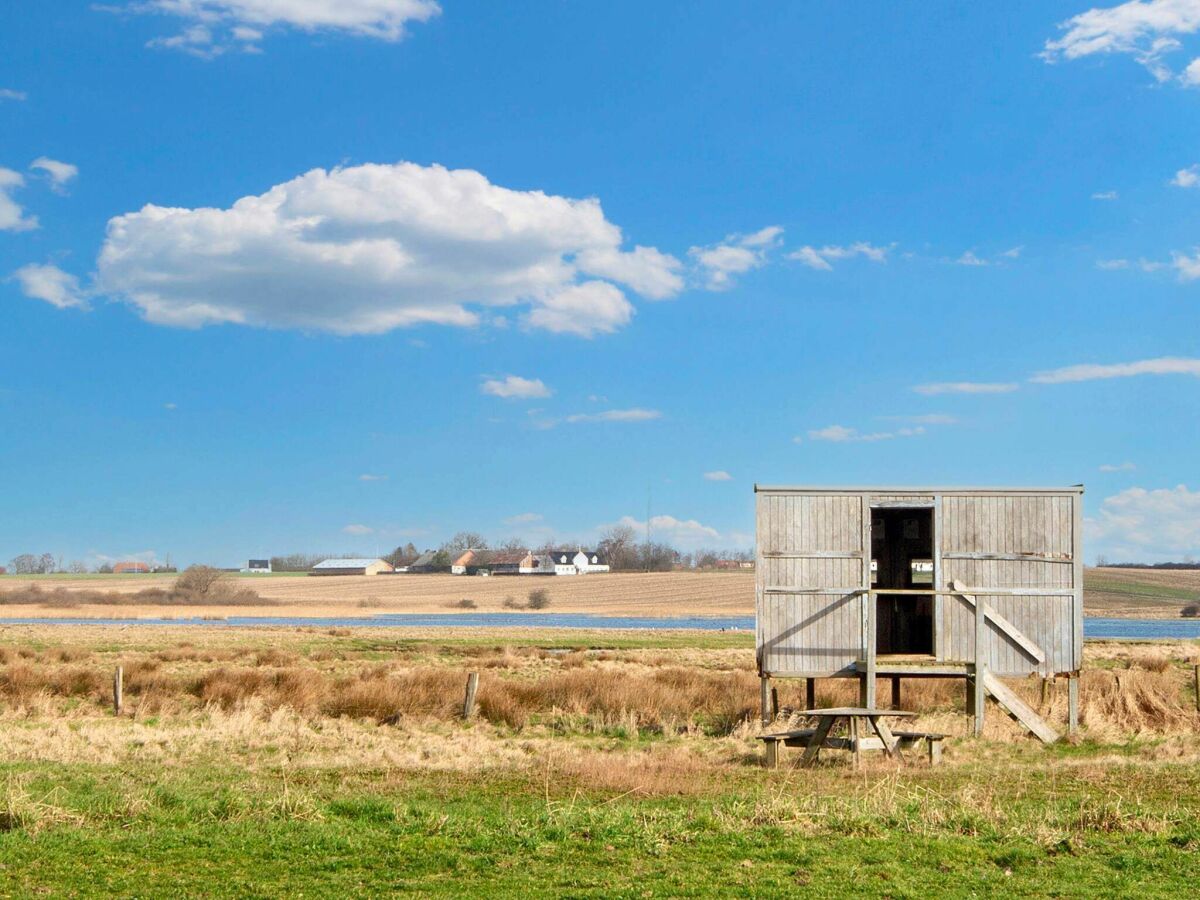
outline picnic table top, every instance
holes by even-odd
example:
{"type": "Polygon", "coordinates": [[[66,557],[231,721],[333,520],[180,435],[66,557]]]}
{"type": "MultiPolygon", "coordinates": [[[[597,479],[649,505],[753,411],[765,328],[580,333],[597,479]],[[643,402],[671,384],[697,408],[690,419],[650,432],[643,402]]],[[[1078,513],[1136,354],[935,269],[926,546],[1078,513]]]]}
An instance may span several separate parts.
{"type": "Polygon", "coordinates": [[[914,712],[889,709],[881,709],[846,707],[834,708],[815,709],[798,711],[799,715],[819,717],[914,717],[918,714],[914,712]]]}

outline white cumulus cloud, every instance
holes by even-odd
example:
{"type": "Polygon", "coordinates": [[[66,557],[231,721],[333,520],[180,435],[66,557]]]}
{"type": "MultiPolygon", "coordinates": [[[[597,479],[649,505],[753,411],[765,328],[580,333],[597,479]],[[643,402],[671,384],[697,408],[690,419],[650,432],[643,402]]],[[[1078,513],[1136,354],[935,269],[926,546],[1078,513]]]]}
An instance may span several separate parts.
{"type": "Polygon", "coordinates": [[[705,480],[717,482],[728,481],[732,480],[731,474],[724,470],[716,470],[714,471],[706,472],[703,476],[705,480]]]}
{"type": "Polygon", "coordinates": [[[1178,560],[1184,556],[1200,554],[1200,491],[1190,491],[1184,484],[1171,489],[1130,488],[1105,499],[1098,514],[1085,520],[1085,535],[1090,546],[1116,561],[1152,562],[1178,560]]]}
{"type": "Polygon", "coordinates": [[[28,96],[26,92],[8,88],[0,88],[0,100],[22,101],[26,100],[28,96]]]}
{"type": "Polygon", "coordinates": [[[1170,183],[1175,186],[1183,188],[1193,188],[1200,185],[1200,165],[1191,165],[1193,166],[1178,170],[1170,183]]]}
{"type": "Polygon", "coordinates": [[[0,230],[17,231],[31,230],[38,227],[37,217],[26,216],[23,209],[12,197],[12,193],[24,185],[24,178],[20,173],[0,166],[0,230]]]}
{"type": "Polygon", "coordinates": [[[313,170],[258,195],[243,197],[228,208],[175,208],[152,205],[111,219],[98,262],[98,288],[135,306],[149,322],[185,327],[224,323],[357,334],[379,333],[424,322],[467,327],[481,322],[480,308],[519,306],[525,310],[522,321],[529,327],[588,337],[626,325],[635,311],[623,291],[611,282],[588,278],[611,276],[618,268],[626,286],[647,285],[660,297],[678,261],[645,247],[623,252],[621,230],[605,218],[599,201],[500,188],[476,171],[402,163],[313,170]]]}
{"type": "Polygon", "coordinates": [[[342,531],[347,534],[360,536],[372,533],[374,529],[366,525],[354,523],[356,524],[349,524],[343,527],[342,531]]]}
{"type": "Polygon", "coordinates": [[[1175,76],[1162,58],[1181,47],[1180,36],[1195,34],[1200,28],[1200,0],[1130,0],[1115,6],[1092,8],[1061,23],[1060,28],[1064,33],[1058,40],[1047,40],[1041,55],[1048,62],[1076,59],[1097,54],[1119,53],[1130,55],[1149,70],[1156,80],[1164,82],[1175,76]]]}
{"type": "Polygon", "coordinates": [[[528,399],[543,398],[551,396],[552,392],[541,379],[530,379],[514,375],[509,375],[501,379],[489,378],[482,382],[480,389],[482,394],[508,399],[528,399]]]}
{"type": "Polygon", "coordinates": [[[769,226],[750,234],[736,234],[726,237],[722,242],[704,247],[694,246],[689,249],[689,254],[699,269],[704,286],[710,290],[720,291],[733,287],[734,277],[764,266],[771,251],[779,246],[783,229],[778,226],[769,226]]]}
{"type": "Polygon", "coordinates": [[[61,309],[72,308],[87,310],[89,306],[86,293],[82,290],[76,277],[53,265],[28,264],[17,270],[14,274],[24,294],[29,297],[41,300],[61,309]]]}
{"type": "Polygon", "coordinates": [[[1145,375],[1174,375],[1179,374],[1200,377],[1200,359],[1194,358],[1162,357],[1125,363],[1107,364],[1082,364],[1069,366],[1037,373],[1029,380],[1036,383],[1051,384],[1068,383],[1145,375]]]}
{"type": "Polygon", "coordinates": [[[78,175],[78,166],[42,156],[34,160],[30,165],[30,169],[43,172],[49,178],[51,188],[57,192],[62,192],[67,184],[78,175]]]}
{"type": "Polygon", "coordinates": [[[388,480],[388,476],[385,474],[364,473],[359,476],[359,480],[365,482],[375,482],[388,480]]]}
{"type": "MultiPolygon", "coordinates": [[[[719,531],[694,519],[682,520],[670,515],[654,515],[649,520],[651,540],[668,544],[682,550],[689,550],[720,540],[721,536],[719,531]]],[[[624,516],[617,522],[603,527],[624,526],[632,528],[643,536],[646,532],[646,521],[637,519],[631,516],[624,516]]]]}
{"type": "Polygon", "coordinates": [[[1091,195],[1092,200],[1105,201],[1113,201],[1118,199],[1118,192],[1114,190],[1107,190],[1109,191],[1096,192],[1091,195]]]}
{"type": "Polygon", "coordinates": [[[122,6],[108,7],[110,11],[160,14],[182,20],[182,29],[178,34],[153,39],[148,45],[182,50],[210,59],[233,48],[253,51],[267,29],[292,29],[309,33],[332,32],[392,42],[403,39],[410,23],[427,21],[441,12],[436,0],[135,0],[122,6]]]}

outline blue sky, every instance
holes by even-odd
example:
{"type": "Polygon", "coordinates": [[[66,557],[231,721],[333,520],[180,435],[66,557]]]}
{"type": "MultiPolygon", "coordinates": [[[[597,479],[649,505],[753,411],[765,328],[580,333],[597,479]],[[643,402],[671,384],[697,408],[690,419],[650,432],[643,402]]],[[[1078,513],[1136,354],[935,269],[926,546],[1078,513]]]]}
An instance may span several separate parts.
{"type": "Polygon", "coordinates": [[[0,10],[0,464],[4,473],[0,558],[37,551],[93,562],[137,555],[231,564],[255,554],[435,545],[461,527],[493,536],[590,542],[612,522],[645,523],[648,500],[656,532],[683,547],[746,547],[753,541],[753,483],[1087,484],[1088,557],[1167,559],[1200,553],[1200,60],[1200,0],[1158,0],[1092,8],[1078,2],[979,4],[923,16],[906,4],[486,3],[463,0],[154,0],[97,6],[66,1],[0,10]]]}

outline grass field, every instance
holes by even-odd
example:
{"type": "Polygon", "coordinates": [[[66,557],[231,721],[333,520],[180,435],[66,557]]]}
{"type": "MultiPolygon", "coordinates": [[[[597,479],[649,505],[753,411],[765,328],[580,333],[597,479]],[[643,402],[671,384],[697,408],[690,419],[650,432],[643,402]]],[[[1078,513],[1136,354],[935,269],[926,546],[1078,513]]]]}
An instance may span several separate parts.
{"type": "MultiPolygon", "coordinates": [[[[251,587],[265,600],[263,614],[290,616],[367,616],[380,613],[506,612],[506,599],[523,604],[530,590],[541,587],[550,595],[550,612],[664,616],[713,615],[754,615],[754,572],[672,572],[668,573],[626,573],[568,578],[461,577],[434,575],[311,577],[287,575],[230,577],[238,587],[251,587]],[[475,605],[464,609],[463,600],[475,605]]],[[[1200,602],[1200,571],[1174,571],[1088,568],[1085,573],[1085,611],[1091,615],[1177,617],[1185,606],[1200,602]]],[[[33,584],[47,592],[57,589],[109,591],[130,594],[149,588],[170,588],[173,576],[56,576],[6,576],[0,579],[0,600],[9,615],[47,617],[64,615],[64,606],[46,602],[12,603],[13,592],[33,584]]],[[[71,604],[70,616],[108,617],[113,615],[170,616],[179,611],[171,604],[132,603],[128,606],[71,604]]],[[[188,605],[188,615],[213,616],[254,614],[243,606],[188,605]]]]}
{"type": "MultiPolygon", "coordinates": [[[[0,635],[0,894],[254,896],[409,893],[422,895],[729,896],[793,894],[887,896],[1188,894],[1200,873],[1200,746],[1187,666],[1200,660],[1200,644],[1089,644],[1082,690],[1083,735],[1077,740],[1045,748],[993,711],[982,739],[969,738],[960,683],[926,682],[906,690],[906,704],[922,712],[917,725],[950,733],[944,766],[871,760],[857,773],[836,753],[815,770],[760,768],[753,647],[747,635],[623,632],[212,629],[13,626],[0,635]],[[482,672],[478,717],[465,724],[457,714],[467,670],[482,672]],[[126,708],[112,716],[110,670],[120,662],[126,671],[126,708]]],[[[842,703],[852,686],[831,682],[818,688],[818,703],[842,703]]],[[[1053,719],[1064,713],[1061,691],[1042,710],[1053,719]]],[[[799,702],[798,685],[782,685],[785,706],[799,702]]],[[[1032,684],[1016,684],[1036,704],[1032,684]]]]}

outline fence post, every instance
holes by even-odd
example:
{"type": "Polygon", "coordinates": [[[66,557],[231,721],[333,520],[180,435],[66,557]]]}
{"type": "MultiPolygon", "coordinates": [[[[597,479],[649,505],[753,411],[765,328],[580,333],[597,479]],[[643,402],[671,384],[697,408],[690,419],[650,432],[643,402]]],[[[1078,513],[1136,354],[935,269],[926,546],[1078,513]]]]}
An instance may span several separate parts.
{"type": "Polygon", "coordinates": [[[123,699],[123,666],[117,666],[114,673],[113,682],[113,710],[115,716],[120,716],[122,711],[123,699]]]}
{"type": "Polygon", "coordinates": [[[1196,696],[1196,708],[1197,712],[1200,712],[1200,665],[1194,665],[1194,685],[1196,696]]]}
{"type": "Polygon", "coordinates": [[[463,708],[463,718],[468,720],[473,717],[475,710],[476,695],[478,688],[479,675],[475,672],[468,673],[463,708]]]}

